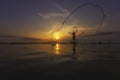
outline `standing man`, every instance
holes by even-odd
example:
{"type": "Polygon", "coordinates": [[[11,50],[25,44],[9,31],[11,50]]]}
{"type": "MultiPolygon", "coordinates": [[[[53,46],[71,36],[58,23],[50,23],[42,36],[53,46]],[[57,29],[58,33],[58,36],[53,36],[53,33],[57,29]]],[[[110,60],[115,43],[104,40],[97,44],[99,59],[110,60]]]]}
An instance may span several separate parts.
{"type": "Polygon", "coordinates": [[[70,32],[68,32],[72,35],[73,43],[74,44],[76,44],[76,37],[77,29],[76,31],[70,32]]]}

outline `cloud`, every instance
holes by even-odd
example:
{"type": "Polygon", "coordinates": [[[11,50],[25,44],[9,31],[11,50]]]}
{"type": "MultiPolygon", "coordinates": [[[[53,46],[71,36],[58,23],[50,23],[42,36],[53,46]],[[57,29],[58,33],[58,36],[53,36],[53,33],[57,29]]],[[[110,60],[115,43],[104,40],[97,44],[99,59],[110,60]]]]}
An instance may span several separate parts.
{"type": "Polygon", "coordinates": [[[0,38],[17,38],[17,36],[9,35],[2,35],[1,33],[0,38]]]}
{"type": "Polygon", "coordinates": [[[65,18],[68,14],[69,16],[69,14],[68,10],[65,9],[59,4],[54,1],[51,2],[51,3],[56,9],[57,7],[56,11],[52,12],[42,13],[38,13],[38,15],[44,19],[49,19],[57,17],[60,17],[65,18]],[[58,10],[61,12],[56,12],[58,10]]]}
{"type": "Polygon", "coordinates": [[[119,35],[120,33],[120,32],[101,32],[96,35],[119,35]]]}
{"type": "Polygon", "coordinates": [[[56,17],[62,17],[66,16],[62,13],[58,13],[52,12],[54,13],[50,13],[44,14],[46,13],[42,14],[44,13],[38,13],[38,15],[44,19],[48,19],[56,17]]]}
{"type": "Polygon", "coordinates": [[[107,27],[105,27],[109,30],[114,31],[120,31],[120,21],[119,23],[120,19],[120,15],[116,15],[114,16],[109,18],[109,20],[107,22],[107,27]]]}
{"type": "Polygon", "coordinates": [[[9,39],[7,38],[11,39],[22,40],[28,40],[32,41],[37,40],[42,40],[40,39],[39,39],[28,37],[17,36],[11,35],[0,35],[0,39],[9,39]]]}
{"type": "Polygon", "coordinates": [[[32,38],[26,37],[22,37],[19,39],[24,40],[28,40],[32,41],[41,40],[41,39],[32,38]]]}
{"type": "Polygon", "coordinates": [[[52,3],[57,9],[66,14],[69,14],[69,11],[65,9],[59,4],[53,1],[52,3]]]}
{"type": "Polygon", "coordinates": [[[101,33],[94,34],[84,35],[87,36],[107,36],[111,35],[112,36],[116,36],[114,35],[119,36],[120,34],[120,32],[99,32],[101,33]]]}

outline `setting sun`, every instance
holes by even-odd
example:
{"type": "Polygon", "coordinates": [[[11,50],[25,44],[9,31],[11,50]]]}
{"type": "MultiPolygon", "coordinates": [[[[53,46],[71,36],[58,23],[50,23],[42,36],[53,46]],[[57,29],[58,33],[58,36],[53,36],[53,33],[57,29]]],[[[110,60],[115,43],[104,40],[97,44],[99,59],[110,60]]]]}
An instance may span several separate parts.
{"type": "Polygon", "coordinates": [[[55,39],[58,40],[60,39],[60,34],[59,33],[55,33],[54,36],[55,39]]]}
{"type": "Polygon", "coordinates": [[[59,38],[58,34],[56,37],[57,41],[59,38]]]}

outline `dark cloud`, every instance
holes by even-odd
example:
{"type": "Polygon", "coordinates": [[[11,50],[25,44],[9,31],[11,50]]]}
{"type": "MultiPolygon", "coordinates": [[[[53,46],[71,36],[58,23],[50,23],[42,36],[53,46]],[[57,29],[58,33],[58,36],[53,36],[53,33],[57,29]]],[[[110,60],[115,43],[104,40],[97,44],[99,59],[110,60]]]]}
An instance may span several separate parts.
{"type": "Polygon", "coordinates": [[[22,40],[26,40],[35,41],[39,40],[40,42],[41,39],[32,38],[24,37],[19,38],[22,40]]]}
{"type": "Polygon", "coordinates": [[[119,36],[120,34],[120,32],[101,32],[94,34],[82,35],[85,36],[92,36],[90,37],[95,36],[105,36],[114,35],[119,36]]]}
{"type": "Polygon", "coordinates": [[[1,38],[8,39],[6,38],[13,39],[14,39],[26,41],[26,40],[31,41],[35,41],[39,40],[40,42],[41,39],[32,38],[28,37],[24,37],[11,35],[0,35],[0,40],[1,38]]]}

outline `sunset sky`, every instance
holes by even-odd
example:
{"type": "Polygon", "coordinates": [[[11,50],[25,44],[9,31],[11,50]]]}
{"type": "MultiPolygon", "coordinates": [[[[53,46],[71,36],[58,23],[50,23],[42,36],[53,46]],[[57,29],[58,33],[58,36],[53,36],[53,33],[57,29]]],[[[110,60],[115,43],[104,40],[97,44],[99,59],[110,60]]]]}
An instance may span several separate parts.
{"type": "Polygon", "coordinates": [[[120,0],[0,0],[0,38],[13,36],[22,37],[28,37],[40,39],[49,39],[52,32],[53,32],[56,30],[60,31],[57,34],[61,36],[61,37],[69,35],[68,33],[76,28],[79,28],[80,31],[83,32],[82,31],[90,33],[89,30],[94,29],[100,21],[102,17],[99,9],[96,8],[91,6],[84,6],[86,7],[79,9],[75,14],[74,13],[62,28],[61,29],[61,24],[70,13],[73,10],[80,5],[85,4],[83,3],[90,2],[99,5],[103,8],[104,8],[104,11],[107,16],[107,17],[102,26],[100,30],[104,32],[120,32],[120,0]]]}

